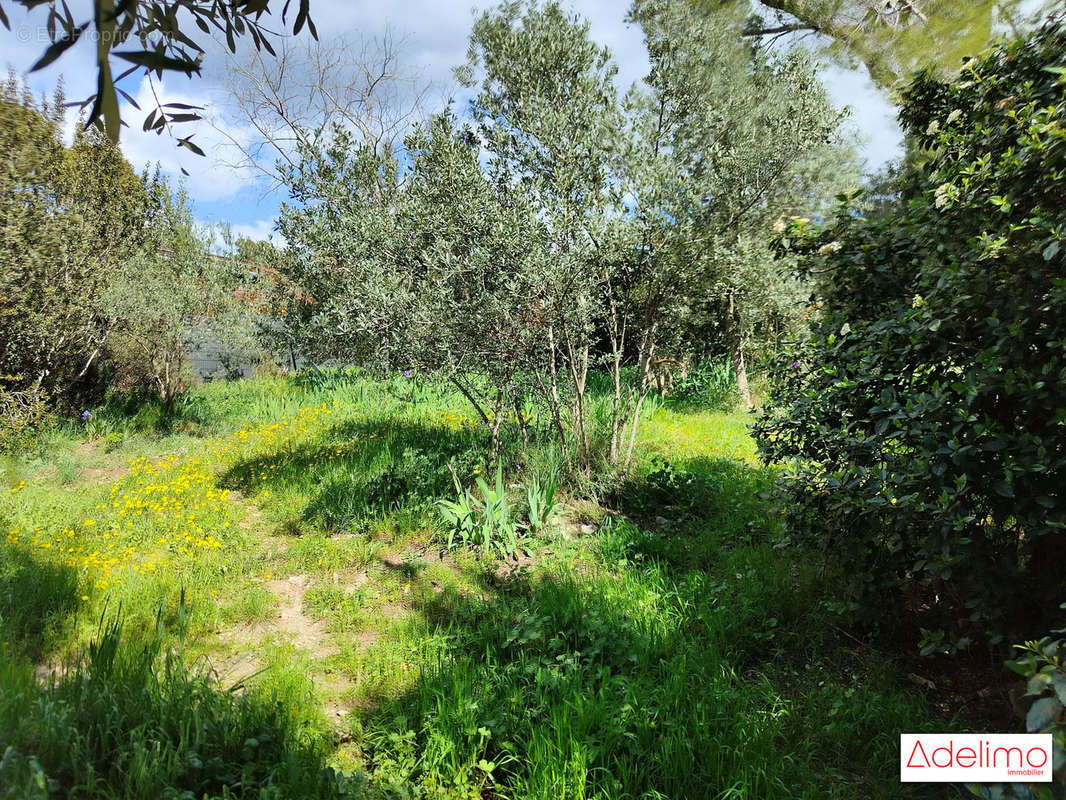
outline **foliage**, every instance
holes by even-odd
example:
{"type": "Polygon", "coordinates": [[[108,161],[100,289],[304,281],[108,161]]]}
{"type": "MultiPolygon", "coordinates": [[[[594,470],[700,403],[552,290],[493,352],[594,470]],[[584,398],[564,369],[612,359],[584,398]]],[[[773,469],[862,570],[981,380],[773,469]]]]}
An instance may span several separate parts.
{"type": "Polygon", "coordinates": [[[559,476],[557,470],[553,470],[543,479],[534,473],[526,487],[526,494],[528,521],[531,532],[536,533],[550,529],[558,510],[556,495],[558,488],[559,476]]]}
{"type": "MultiPolygon", "coordinates": [[[[860,58],[877,84],[887,88],[897,85],[918,69],[932,67],[942,74],[951,75],[965,59],[982,50],[997,36],[1031,27],[1041,14],[1050,12],[1054,6],[1053,0],[1044,0],[1035,4],[1011,0],[972,0],[963,4],[952,0],[904,0],[888,5],[876,0],[761,0],[756,4],[737,4],[737,14],[746,18],[744,35],[755,37],[777,37],[793,33],[821,33],[832,42],[831,50],[850,59],[860,58]]],[[[702,7],[712,6],[707,0],[693,0],[702,7]]]]}
{"type": "Polygon", "coordinates": [[[711,410],[728,411],[735,407],[738,401],[735,376],[728,360],[705,360],[692,365],[673,383],[668,392],[667,399],[672,406],[705,408],[711,410]]]}
{"type": "Polygon", "coordinates": [[[865,220],[845,209],[831,227],[796,220],[783,234],[782,246],[804,253],[806,271],[821,274],[821,311],[813,321],[810,340],[783,356],[772,377],[769,407],[756,429],[761,450],[769,459],[789,464],[786,481],[796,505],[794,523],[828,555],[847,565],[851,606],[895,616],[905,603],[927,607],[923,626],[946,631],[951,646],[963,646],[976,635],[1021,634],[1041,625],[1040,612],[1062,599],[1060,565],[1066,556],[1063,421],[1066,417],[1066,363],[1063,358],[1065,285],[1062,279],[1066,150],[1062,124],[1066,31],[1055,22],[1028,38],[1001,43],[968,65],[958,80],[948,83],[923,75],[906,88],[901,120],[929,157],[909,178],[896,209],[865,220]]]}
{"type": "Polygon", "coordinates": [[[294,177],[294,192],[304,205],[284,210],[280,228],[299,257],[288,261],[299,289],[290,318],[304,318],[300,346],[314,358],[340,358],[382,371],[397,369],[446,378],[467,396],[485,427],[493,432],[493,459],[498,445],[499,424],[517,396],[518,367],[529,350],[537,346],[536,329],[522,312],[523,300],[536,292],[537,228],[520,195],[507,194],[481,174],[473,139],[454,135],[450,116],[435,118],[430,129],[407,139],[413,161],[406,191],[378,199],[376,156],[354,147],[350,135],[341,131],[327,154],[313,154],[294,177]]]}
{"type": "MultiPolygon", "coordinates": [[[[137,107],[117,83],[131,74],[140,73],[161,79],[164,72],[182,72],[189,76],[199,74],[205,51],[190,35],[189,22],[194,21],[200,32],[221,34],[231,52],[235,52],[238,38],[250,37],[256,49],[274,53],[270,40],[271,32],[260,20],[270,13],[268,2],[221,2],[217,0],[177,0],[165,6],[140,0],[93,0],[93,19],[80,23],[75,21],[66,3],[61,0],[4,0],[32,12],[41,6],[47,10],[45,26],[51,43],[30,70],[38,70],[56,61],[92,27],[97,77],[95,93],[82,102],[82,107],[90,107],[86,125],[97,124],[113,144],[117,144],[122,123],[118,94],[137,107]],[[112,69],[112,56],[132,65],[116,77],[112,69]],[[128,42],[131,36],[141,49],[119,50],[114,49],[128,42]]],[[[144,130],[169,131],[172,125],[197,120],[200,108],[178,103],[160,104],[144,119],[144,130]]],[[[309,14],[310,0],[299,0],[292,30],[295,36],[306,24],[313,37],[318,36],[309,14]]],[[[204,153],[189,136],[177,139],[177,144],[199,155],[204,153]]],[[[0,23],[10,31],[11,20],[0,3],[0,23]]],[[[284,25],[292,0],[284,0],[280,16],[284,25]]]]}
{"type": "Polygon", "coordinates": [[[143,183],[115,147],[92,131],[78,137],[70,148],[61,143],[63,97],[39,104],[12,78],[5,83],[0,100],[0,146],[7,155],[0,167],[0,373],[18,377],[13,389],[43,388],[58,405],[76,406],[80,397],[95,393],[96,368],[111,330],[107,316],[99,307],[100,294],[113,270],[141,245],[148,198],[143,183]]]}
{"type": "Polygon", "coordinates": [[[498,465],[494,486],[490,486],[481,475],[475,477],[475,483],[481,496],[462,486],[453,474],[458,500],[439,500],[438,505],[441,515],[448,528],[446,546],[450,549],[457,544],[476,547],[487,553],[491,552],[501,557],[507,557],[515,554],[518,548],[518,529],[502,478],[502,465],[498,465]]]}
{"type": "Polygon", "coordinates": [[[456,73],[475,94],[465,115],[443,112],[408,138],[403,159],[342,128],[318,146],[302,145],[299,165],[282,169],[295,203],[283,211],[280,227],[295,256],[282,267],[293,288],[286,324],[312,356],[444,378],[463,392],[490,435],[490,462],[496,459],[502,435],[528,434],[534,420],[589,473],[600,460],[629,466],[657,359],[692,347],[720,317],[740,376],[745,346],[759,332],[789,325],[796,315],[797,284],[740,230],[768,228],[778,214],[809,208],[827,182],[846,182],[849,149],[835,136],[840,118],[816,78],[812,62],[797,53],[779,59],[744,42],[678,0],[636,3],[632,17],[644,28],[653,70],[623,101],[614,83],[616,69],[609,51],[591,39],[589,24],[554,2],[505,3],[476,17],[467,61],[456,73]],[[590,374],[606,363],[614,383],[605,420],[589,407],[590,374]]]}
{"type": "MultiPolygon", "coordinates": [[[[1066,641],[1047,637],[1015,645],[1019,658],[1005,662],[1009,668],[1026,680],[1024,698],[1030,698],[1026,716],[1026,730],[1030,733],[1050,733],[1052,737],[1052,764],[1057,765],[1052,786],[1030,784],[984,785],[967,787],[973,795],[991,800],[1051,800],[1061,795],[1061,790],[1066,784],[1066,690],[1066,641]]],[[[1063,629],[1052,631],[1057,634],[1066,633],[1063,629]]]]}
{"type": "Polygon", "coordinates": [[[838,135],[842,114],[834,109],[816,75],[813,62],[798,48],[781,56],[740,41],[725,12],[699,14],[686,2],[643,0],[634,4],[632,16],[644,30],[652,68],[646,80],[647,91],[630,94],[638,112],[624,171],[627,191],[638,199],[641,260],[630,269],[637,289],[627,304],[641,334],[656,320],[660,329],[642,348],[650,355],[698,349],[706,353],[708,340],[718,339],[717,354],[729,354],[742,402],[751,406],[746,364],[756,344],[797,319],[803,288],[770,257],[761,241],[782,214],[813,213],[830,186],[835,191],[856,183],[858,174],[851,146],[838,135]]]}
{"type": "Polygon", "coordinates": [[[143,250],[117,267],[102,293],[101,304],[109,313],[114,331],[108,345],[110,363],[115,371],[114,383],[121,388],[151,388],[165,404],[171,404],[190,378],[186,361],[186,349],[199,341],[215,341],[229,352],[251,349],[253,308],[242,291],[249,277],[239,262],[211,255],[205,233],[195,229],[189,197],[182,189],[174,194],[166,181],[156,176],[149,186],[152,205],[143,250]]]}
{"type": "Polygon", "coordinates": [[[41,430],[48,420],[47,397],[44,391],[39,388],[22,391],[6,389],[0,384],[0,453],[15,452],[27,447],[41,430]]]}

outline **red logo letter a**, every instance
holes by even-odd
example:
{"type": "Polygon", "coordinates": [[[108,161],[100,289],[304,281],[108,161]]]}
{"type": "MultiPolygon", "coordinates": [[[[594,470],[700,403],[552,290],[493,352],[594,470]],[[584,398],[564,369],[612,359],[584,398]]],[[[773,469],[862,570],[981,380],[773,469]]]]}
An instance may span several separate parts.
{"type": "Polygon", "coordinates": [[[925,752],[920,740],[921,739],[916,740],[916,741],[907,765],[908,768],[922,768],[930,766],[928,757],[925,752]],[[920,750],[925,763],[923,764],[913,764],[915,755],[920,750]]]}

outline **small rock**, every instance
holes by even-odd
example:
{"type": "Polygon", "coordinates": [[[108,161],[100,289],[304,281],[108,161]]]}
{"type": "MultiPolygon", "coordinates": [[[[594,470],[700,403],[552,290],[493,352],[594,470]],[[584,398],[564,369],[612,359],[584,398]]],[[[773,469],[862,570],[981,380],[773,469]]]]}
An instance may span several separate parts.
{"type": "Polygon", "coordinates": [[[671,524],[671,520],[668,519],[662,516],[656,516],[654,521],[656,525],[662,527],[671,524]]]}
{"type": "Polygon", "coordinates": [[[589,524],[580,524],[580,532],[584,535],[592,535],[597,531],[597,527],[593,525],[589,524]]]}

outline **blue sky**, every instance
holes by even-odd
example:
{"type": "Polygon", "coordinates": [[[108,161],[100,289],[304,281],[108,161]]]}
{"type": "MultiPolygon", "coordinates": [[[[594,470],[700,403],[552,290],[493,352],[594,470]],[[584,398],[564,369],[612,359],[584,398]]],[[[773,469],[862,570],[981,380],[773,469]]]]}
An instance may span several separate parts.
{"type": "MultiPolygon", "coordinates": [[[[352,34],[375,38],[388,31],[404,39],[401,54],[407,69],[434,83],[441,96],[458,96],[451,75],[452,67],[464,61],[470,24],[474,11],[495,5],[495,0],[381,0],[312,0],[311,9],[320,35],[352,34]]],[[[183,166],[190,174],[185,183],[195,201],[195,213],[200,222],[230,222],[237,233],[261,239],[270,237],[274,219],[284,196],[279,190],[267,195],[267,186],[251,172],[226,167],[225,138],[203,122],[180,127],[182,135],[195,131],[195,140],[208,152],[205,160],[175,147],[172,138],[140,132],[144,113],[125,107],[123,113],[131,127],[123,130],[122,149],[136,169],[159,163],[163,171],[177,178],[183,166]]],[[[828,63],[822,70],[824,82],[838,104],[851,110],[851,122],[864,140],[863,153],[870,171],[901,155],[902,141],[893,106],[861,70],[828,63]]],[[[590,21],[593,38],[611,48],[619,68],[618,83],[624,88],[641,78],[648,67],[639,31],[624,22],[626,3],[619,0],[572,0],[567,4],[590,21]]],[[[206,57],[203,76],[192,80],[170,75],[158,90],[164,102],[175,101],[207,106],[210,114],[234,136],[242,136],[240,125],[228,122],[226,100],[221,85],[230,55],[222,48],[213,48],[206,57]]],[[[28,77],[36,91],[52,91],[62,75],[69,100],[80,99],[92,93],[95,76],[91,43],[82,41],[53,65],[28,77]]],[[[47,44],[40,27],[45,15],[11,8],[12,31],[0,30],[0,49],[6,66],[24,73],[47,44]]],[[[134,83],[122,86],[146,108],[152,104],[148,87],[134,83]]],[[[70,3],[75,16],[90,13],[89,2],[70,3]]]]}

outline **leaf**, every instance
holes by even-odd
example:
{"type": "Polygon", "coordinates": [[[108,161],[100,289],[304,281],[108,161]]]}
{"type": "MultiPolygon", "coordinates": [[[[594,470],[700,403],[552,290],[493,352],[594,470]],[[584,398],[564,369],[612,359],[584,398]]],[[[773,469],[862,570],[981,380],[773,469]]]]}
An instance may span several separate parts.
{"type": "Polygon", "coordinates": [[[153,71],[177,71],[184,72],[189,75],[200,72],[200,64],[198,60],[187,58],[174,58],[158,52],[146,50],[142,51],[118,51],[113,54],[129,62],[153,71]]]}
{"type": "Polygon", "coordinates": [[[101,71],[99,84],[100,108],[100,113],[103,118],[105,131],[109,139],[113,142],[118,143],[121,120],[116,90],[110,74],[110,67],[101,71]]]}
{"type": "Polygon", "coordinates": [[[293,36],[298,35],[306,23],[310,20],[309,11],[310,0],[300,0],[299,8],[293,29],[293,36]]]}
{"type": "Polygon", "coordinates": [[[137,110],[141,110],[139,104],[127,93],[123,89],[118,89],[118,91],[127,102],[137,110]]]}
{"type": "Polygon", "coordinates": [[[1060,672],[1054,674],[1052,678],[1052,685],[1057,696],[1060,702],[1066,704],[1066,675],[1060,672]]]}
{"type": "Polygon", "coordinates": [[[1033,674],[1035,668],[1031,657],[1017,660],[1009,660],[1004,663],[1006,667],[1016,673],[1024,677],[1028,677],[1033,674]]]}
{"type": "Polygon", "coordinates": [[[197,145],[191,141],[191,136],[178,140],[178,146],[188,149],[195,154],[201,156],[205,156],[205,152],[197,145]]]}
{"type": "Polygon", "coordinates": [[[1029,678],[1026,689],[1026,696],[1036,696],[1042,694],[1048,687],[1051,681],[1051,676],[1045,673],[1039,672],[1029,678]]]}
{"type": "Polygon", "coordinates": [[[69,31],[61,38],[54,42],[49,46],[41,57],[29,70],[29,72],[37,71],[51,64],[57,59],[68,49],[76,43],[87,28],[90,23],[86,23],[73,30],[69,31]]]}
{"type": "Polygon", "coordinates": [[[1049,261],[1057,255],[1060,251],[1060,245],[1058,241],[1053,241],[1046,247],[1044,249],[1042,254],[1045,261],[1049,261]]]}
{"type": "Polygon", "coordinates": [[[97,60],[98,81],[96,100],[87,122],[98,122],[102,116],[104,129],[109,139],[114,143],[118,143],[121,121],[117,95],[110,67],[109,55],[116,24],[114,0],[97,0],[96,6],[97,60]]]}
{"type": "Polygon", "coordinates": [[[1029,732],[1038,732],[1042,731],[1054,722],[1063,708],[1063,703],[1054,697],[1045,697],[1034,702],[1026,716],[1026,727],[1029,732]]]}

